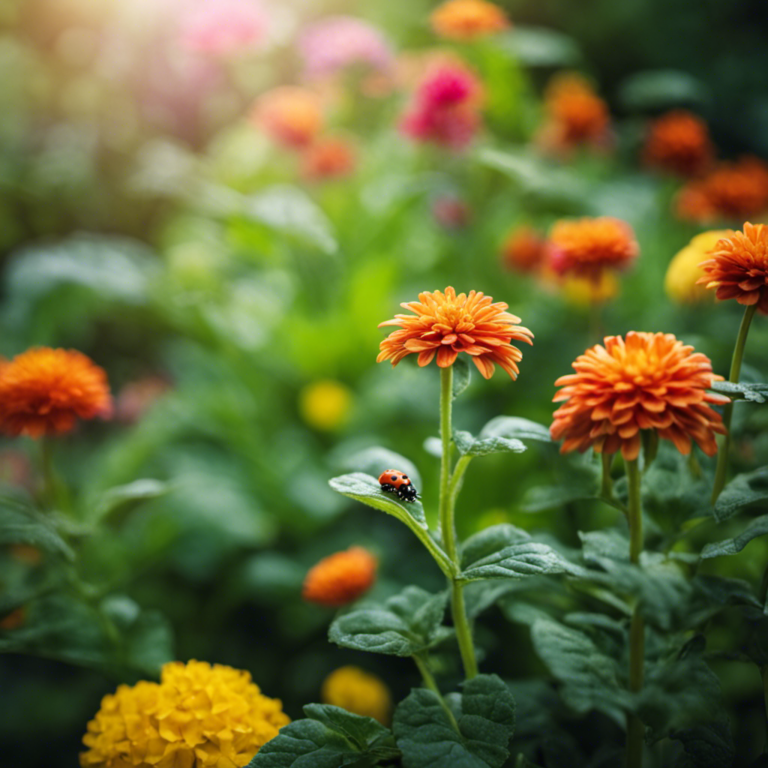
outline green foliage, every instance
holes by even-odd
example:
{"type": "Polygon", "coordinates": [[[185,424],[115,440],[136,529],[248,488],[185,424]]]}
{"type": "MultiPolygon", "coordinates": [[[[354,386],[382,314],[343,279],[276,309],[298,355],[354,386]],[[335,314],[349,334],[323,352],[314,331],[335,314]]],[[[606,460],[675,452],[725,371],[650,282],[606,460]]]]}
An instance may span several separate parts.
{"type": "Polygon", "coordinates": [[[738,475],[724,488],[717,501],[714,508],[714,515],[717,521],[723,521],[732,517],[741,510],[754,504],[768,499],[768,468],[764,467],[752,472],[738,475]]]}
{"type": "Polygon", "coordinates": [[[341,459],[344,468],[367,474],[375,478],[387,469],[398,469],[408,475],[418,489],[422,487],[422,478],[415,464],[403,456],[386,448],[375,446],[354,453],[341,459]]]}
{"type": "Polygon", "coordinates": [[[265,744],[249,764],[248,768],[340,768],[347,766],[358,768],[368,768],[399,757],[399,751],[389,730],[373,719],[352,714],[340,708],[327,705],[311,704],[304,707],[305,719],[297,720],[282,728],[277,736],[265,744]]]}
{"type": "Polygon", "coordinates": [[[111,488],[106,491],[93,506],[92,519],[98,521],[119,514],[126,514],[139,505],[147,501],[159,498],[170,492],[171,487],[168,483],[154,479],[147,478],[136,480],[128,484],[111,488]]]}
{"type": "Polygon", "coordinates": [[[6,491],[0,495],[0,544],[24,544],[40,548],[44,550],[71,559],[75,558],[72,550],[59,533],[52,517],[39,511],[20,495],[14,495],[6,491]]]}
{"type": "Polygon", "coordinates": [[[667,70],[651,70],[635,73],[623,82],[619,95],[621,101],[625,108],[634,111],[662,110],[678,107],[682,104],[690,106],[700,106],[706,104],[712,96],[704,83],[687,73],[679,70],[667,70]]]}
{"type": "Polygon", "coordinates": [[[726,539],[719,542],[707,544],[701,552],[702,559],[708,559],[725,555],[731,555],[736,554],[741,551],[753,540],[758,537],[768,533],[768,515],[764,515],[751,521],[741,534],[733,538],[726,539]]]}
{"type": "Polygon", "coordinates": [[[527,448],[521,441],[498,436],[485,438],[476,438],[466,431],[455,431],[453,435],[453,441],[460,455],[465,456],[479,456],[497,453],[523,453],[527,448]]]}
{"type": "Polygon", "coordinates": [[[455,399],[466,390],[470,383],[471,379],[471,370],[468,362],[462,357],[458,357],[453,366],[452,393],[452,399],[455,399]]]}
{"type": "Polygon", "coordinates": [[[424,768],[437,765],[450,765],[459,768],[501,768],[509,757],[508,745],[515,728],[515,704],[508,687],[495,675],[479,675],[463,684],[462,693],[447,697],[447,704],[453,716],[448,715],[437,694],[427,689],[415,689],[397,708],[394,716],[393,729],[398,746],[401,750],[404,768],[424,768]]]}
{"type": "Polygon", "coordinates": [[[572,67],[580,63],[582,55],[577,42],[572,38],[557,31],[541,27],[515,25],[514,29],[506,35],[500,36],[498,41],[501,48],[523,64],[530,67],[572,67]]]}
{"type": "Polygon", "coordinates": [[[757,403],[765,403],[768,396],[768,384],[764,383],[736,383],[725,381],[713,383],[712,388],[715,391],[726,395],[735,401],[743,401],[757,403]]]}

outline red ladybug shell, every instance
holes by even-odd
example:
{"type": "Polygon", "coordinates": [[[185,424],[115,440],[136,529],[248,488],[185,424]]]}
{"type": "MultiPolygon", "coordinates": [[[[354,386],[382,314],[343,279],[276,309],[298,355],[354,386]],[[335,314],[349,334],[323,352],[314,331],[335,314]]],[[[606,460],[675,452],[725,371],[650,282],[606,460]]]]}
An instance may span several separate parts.
{"type": "Polygon", "coordinates": [[[410,479],[402,471],[390,469],[383,472],[378,479],[381,485],[390,485],[397,489],[402,487],[411,485],[410,479]]]}

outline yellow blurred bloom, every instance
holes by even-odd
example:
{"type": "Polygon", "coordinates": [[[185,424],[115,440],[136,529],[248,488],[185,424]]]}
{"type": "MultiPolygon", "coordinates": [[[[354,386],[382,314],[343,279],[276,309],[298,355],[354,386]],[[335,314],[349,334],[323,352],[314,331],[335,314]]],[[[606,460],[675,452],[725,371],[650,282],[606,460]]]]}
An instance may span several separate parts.
{"type": "Polygon", "coordinates": [[[225,666],[190,660],[188,664],[173,661],[163,667],[160,684],[141,681],[134,686],[120,685],[115,694],[105,696],[95,719],[90,722],[83,743],[90,749],[79,756],[82,768],[238,768],[247,764],[264,744],[278,734],[279,729],[290,722],[279,700],[264,697],[248,673],[225,666]]]}
{"type": "Polygon", "coordinates": [[[573,305],[583,307],[607,302],[615,298],[619,292],[619,283],[614,273],[605,271],[595,280],[590,278],[575,276],[569,276],[563,279],[562,286],[562,294],[568,302],[573,305]]]}
{"type": "Polygon", "coordinates": [[[729,234],[728,230],[713,230],[699,234],[692,239],[689,244],[679,251],[672,259],[667,270],[664,283],[666,293],[675,303],[688,304],[709,301],[713,301],[713,293],[707,290],[704,285],[696,285],[697,281],[704,276],[704,272],[699,265],[708,258],[708,253],[714,249],[717,242],[729,234]]]}
{"type": "Polygon", "coordinates": [[[342,708],[354,714],[374,718],[386,726],[389,722],[392,704],[390,691],[380,678],[355,666],[345,666],[336,670],[326,677],[322,687],[321,698],[324,703],[342,708]]]}
{"type": "Polygon", "coordinates": [[[433,11],[430,17],[431,24],[435,32],[442,37],[452,39],[464,41],[482,38],[507,29],[510,25],[503,9],[485,0],[448,0],[433,11]]]}
{"type": "Polygon", "coordinates": [[[339,428],[347,421],[352,405],[352,394],[348,387],[335,380],[321,380],[311,383],[302,389],[299,399],[299,406],[301,414],[305,422],[312,427],[320,430],[331,431],[339,428]]]}

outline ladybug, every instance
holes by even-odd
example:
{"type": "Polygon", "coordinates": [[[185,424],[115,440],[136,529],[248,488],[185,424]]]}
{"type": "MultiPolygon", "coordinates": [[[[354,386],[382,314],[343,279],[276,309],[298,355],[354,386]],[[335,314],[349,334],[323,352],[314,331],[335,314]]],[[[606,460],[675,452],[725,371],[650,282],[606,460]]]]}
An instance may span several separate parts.
{"type": "Polygon", "coordinates": [[[398,470],[389,469],[383,472],[379,478],[379,482],[383,491],[396,494],[402,501],[409,502],[413,502],[417,499],[418,493],[408,476],[398,470]]]}

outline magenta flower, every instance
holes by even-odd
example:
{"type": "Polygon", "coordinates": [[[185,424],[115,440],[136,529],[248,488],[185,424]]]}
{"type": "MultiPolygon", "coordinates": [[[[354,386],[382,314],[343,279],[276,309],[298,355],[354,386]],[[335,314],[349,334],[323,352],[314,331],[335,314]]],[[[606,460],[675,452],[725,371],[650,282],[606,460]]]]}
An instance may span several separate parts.
{"type": "Polygon", "coordinates": [[[256,47],[265,40],[268,27],[267,13],[258,0],[203,0],[193,7],[182,21],[179,39],[181,45],[187,50],[219,57],[233,54],[256,47]]]}

